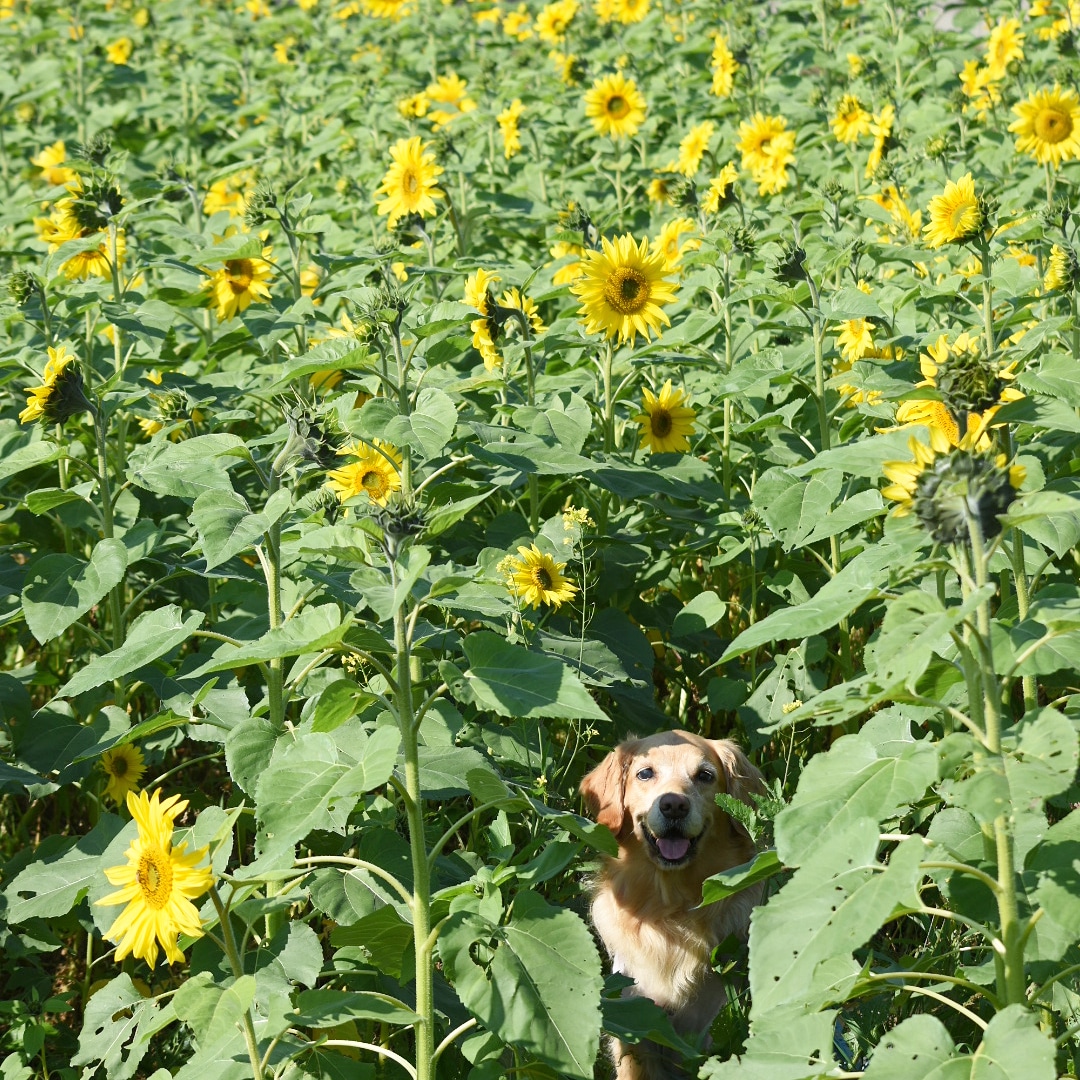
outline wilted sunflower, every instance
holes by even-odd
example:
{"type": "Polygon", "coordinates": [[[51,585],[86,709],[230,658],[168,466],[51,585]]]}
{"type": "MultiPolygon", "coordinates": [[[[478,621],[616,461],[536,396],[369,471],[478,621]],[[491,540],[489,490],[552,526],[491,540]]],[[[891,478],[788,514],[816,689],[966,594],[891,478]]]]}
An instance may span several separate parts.
{"type": "Polygon", "coordinates": [[[436,164],[434,155],[427,152],[428,144],[423,143],[418,136],[399,140],[389,150],[393,162],[375,193],[386,197],[377,203],[378,215],[389,215],[387,226],[392,229],[401,217],[416,213],[422,218],[434,215],[436,211],[434,199],[443,197],[443,193],[436,185],[436,179],[444,170],[436,164]]]}
{"type": "Polygon", "coordinates": [[[583,277],[571,285],[571,291],[583,302],[579,313],[586,323],[586,333],[603,332],[608,338],[617,335],[619,342],[629,341],[632,346],[638,332],[651,340],[651,331],[659,333],[661,325],[670,325],[670,320],[661,306],[674,301],[677,286],[664,280],[664,258],[662,252],[650,253],[648,237],[636,242],[630,233],[612,240],[602,239],[602,251],[587,250],[583,263],[583,277]]]}
{"type": "Polygon", "coordinates": [[[948,243],[961,243],[974,237],[984,225],[983,213],[976,195],[972,175],[969,171],[957,181],[948,181],[942,195],[932,197],[928,207],[929,221],[923,230],[928,244],[931,248],[939,248],[948,243]]]}
{"type": "Polygon", "coordinates": [[[590,118],[596,131],[601,135],[609,135],[614,139],[630,138],[638,131],[645,118],[646,102],[633,80],[627,79],[620,71],[598,78],[584,96],[586,116],[590,118]]]}
{"type": "Polygon", "coordinates": [[[127,864],[105,869],[107,880],[122,889],[97,901],[101,905],[127,905],[103,936],[117,944],[114,960],[119,962],[130,954],[155,966],[159,942],[169,962],[183,962],[184,956],[178,945],[179,933],[198,939],[203,933],[198,913],[192,901],[212,886],[213,876],[210,867],[195,868],[207,855],[208,847],[187,854],[185,843],[173,849],[172,836],[175,820],[189,804],[177,794],[160,802],[160,788],[149,798],[145,792],[127,794],[127,805],[138,827],[138,834],[126,851],[127,864]]]}
{"type": "Polygon", "coordinates": [[[221,267],[211,273],[208,285],[210,299],[216,307],[216,315],[219,322],[223,322],[246,310],[254,302],[265,302],[270,300],[271,296],[268,284],[272,276],[273,267],[269,259],[272,248],[264,247],[262,258],[256,257],[239,258],[227,260],[221,267]]]}
{"type": "Polygon", "coordinates": [[[837,140],[845,144],[853,143],[862,136],[871,133],[872,116],[862,105],[857,97],[847,93],[841,98],[835,114],[831,120],[830,125],[837,140]]]}
{"type": "Polygon", "coordinates": [[[734,77],[740,66],[731,51],[726,37],[722,33],[717,33],[711,58],[713,73],[711,93],[716,96],[722,98],[729,96],[732,92],[734,84],[734,77]]]}
{"type": "Polygon", "coordinates": [[[341,503],[360,495],[367,494],[371,502],[384,507],[392,493],[401,489],[399,468],[402,460],[400,452],[388,444],[377,441],[374,446],[350,443],[339,451],[339,456],[355,456],[357,461],[328,473],[328,485],[337,495],[341,503]]]}
{"type": "Polygon", "coordinates": [[[676,167],[676,171],[687,177],[692,177],[697,173],[704,155],[708,149],[710,141],[715,130],[715,123],[707,120],[702,123],[693,127],[681,141],[679,147],[679,155],[676,167]]]}
{"type": "Polygon", "coordinates": [[[689,436],[693,433],[696,413],[688,404],[690,399],[683,390],[673,390],[671,381],[667,380],[657,396],[647,387],[643,388],[643,412],[633,418],[642,428],[639,449],[647,449],[652,453],[684,453],[690,450],[689,436]]]}
{"type": "Polygon", "coordinates": [[[1017,135],[1016,151],[1029,153],[1041,164],[1050,164],[1057,169],[1063,162],[1080,157],[1080,99],[1072,87],[1063,91],[1056,82],[1053,88],[1036,91],[1031,97],[1016,104],[1013,109],[1019,118],[1009,125],[1009,130],[1017,135]]]}
{"type": "Polygon", "coordinates": [[[28,402],[19,417],[20,423],[29,423],[42,419],[49,423],[63,423],[71,417],[91,407],[83,392],[82,376],[73,364],[76,358],[67,352],[66,346],[48,347],[48,358],[42,378],[42,385],[27,390],[28,402]]]}
{"type": "Polygon", "coordinates": [[[137,790],[140,782],[146,770],[143,755],[138,747],[131,743],[120,745],[104,752],[101,759],[102,767],[108,777],[105,793],[118,807],[124,802],[128,794],[137,790]]]}
{"type": "Polygon", "coordinates": [[[534,608],[547,605],[557,608],[564,602],[572,599],[577,591],[577,586],[564,576],[566,563],[556,563],[553,557],[543,552],[534,544],[527,547],[523,545],[518,547],[519,556],[506,558],[499,566],[507,573],[507,587],[513,595],[534,608]]]}
{"type": "Polygon", "coordinates": [[[76,179],[77,173],[63,163],[67,160],[65,143],[61,140],[45,148],[36,155],[30,158],[31,163],[42,171],[42,178],[49,184],[55,186],[70,184],[76,179]]]}

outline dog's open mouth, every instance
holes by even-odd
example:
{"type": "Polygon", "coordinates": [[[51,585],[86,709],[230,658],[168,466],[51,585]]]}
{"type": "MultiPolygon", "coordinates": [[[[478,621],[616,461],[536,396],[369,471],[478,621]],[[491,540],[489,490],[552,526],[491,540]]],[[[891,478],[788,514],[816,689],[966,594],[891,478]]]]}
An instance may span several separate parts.
{"type": "Polygon", "coordinates": [[[661,865],[667,867],[676,867],[685,864],[692,858],[697,846],[698,837],[689,838],[681,834],[670,834],[664,837],[659,837],[653,834],[643,823],[642,831],[652,851],[661,865]]]}

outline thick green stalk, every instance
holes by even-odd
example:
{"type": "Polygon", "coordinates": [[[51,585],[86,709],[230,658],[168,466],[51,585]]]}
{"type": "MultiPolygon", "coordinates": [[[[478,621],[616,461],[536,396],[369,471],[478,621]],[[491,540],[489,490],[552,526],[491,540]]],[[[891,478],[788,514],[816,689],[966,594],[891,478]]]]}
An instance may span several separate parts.
{"type": "MultiPolygon", "coordinates": [[[[1006,1005],[1026,1002],[1023,937],[1018,908],[1014,841],[1007,813],[1001,814],[993,822],[994,843],[997,866],[998,889],[996,894],[1003,951],[998,955],[997,994],[1006,1005]]],[[[992,656],[989,649],[991,626],[989,599],[980,604],[976,612],[977,633],[987,647],[979,650],[977,656],[982,676],[986,748],[992,754],[1001,755],[1001,691],[992,666],[992,656]]],[[[977,516],[972,513],[967,517],[975,587],[980,590],[988,583],[988,561],[981,524],[977,516]]]]}
{"type": "MultiPolygon", "coordinates": [[[[235,978],[240,979],[244,974],[242,962],[232,930],[229,914],[218,893],[216,887],[212,885],[210,889],[210,897],[218,914],[222,942],[225,948],[226,956],[235,978]]],[[[241,1026],[244,1034],[247,1051],[252,1071],[253,1080],[262,1080],[265,1074],[261,1062],[250,1007],[242,1011],[241,1026]]]]}
{"type": "MultiPolygon", "coordinates": [[[[434,1035],[433,958],[434,944],[431,933],[431,885],[422,806],[418,754],[418,726],[415,721],[412,697],[413,678],[411,649],[404,606],[399,606],[394,612],[397,693],[396,702],[398,721],[402,736],[405,768],[405,802],[413,873],[412,921],[416,960],[415,969],[416,1011],[421,1018],[415,1025],[415,1059],[417,1080],[434,1080],[434,1035]]],[[[397,577],[391,560],[392,580],[396,589],[397,577]]]]}
{"type": "MultiPolygon", "coordinates": [[[[112,539],[114,535],[114,509],[103,419],[100,408],[94,406],[92,413],[97,455],[99,491],[101,503],[103,539],[112,539]]],[[[112,632],[113,648],[118,649],[124,644],[126,633],[126,624],[123,613],[123,580],[109,592],[109,607],[112,632]]],[[[122,694],[121,684],[117,682],[118,692],[122,694]]]]}
{"type": "MultiPolygon", "coordinates": [[[[1026,572],[1022,534],[1015,527],[1012,532],[1011,558],[1014,588],[1016,592],[1018,615],[1021,621],[1026,618],[1030,606],[1029,585],[1026,572]]],[[[1038,703],[1037,683],[1034,675],[1026,675],[1021,677],[1025,712],[1036,708],[1038,703]]]]}
{"type": "MultiPolygon", "coordinates": [[[[397,369],[398,404],[401,416],[406,417],[410,415],[411,411],[408,389],[408,367],[401,342],[399,325],[395,323],[391,328],[391,338],[397,369]]],[[[402,456],[401,479],[401,496],[403,500],[410,500],[412,493],[412,473],[410,448],[404,445],[401,449],[402,456]]]]}

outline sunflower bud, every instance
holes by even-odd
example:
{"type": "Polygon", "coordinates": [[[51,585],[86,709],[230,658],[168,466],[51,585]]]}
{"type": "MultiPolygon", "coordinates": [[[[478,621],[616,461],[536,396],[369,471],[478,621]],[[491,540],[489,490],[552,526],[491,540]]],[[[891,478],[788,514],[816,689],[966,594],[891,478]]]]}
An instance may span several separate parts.
{"type": "Polygon", "coordinates": [[[110,134],[106,132],[99,132],[85,141],[74,145],[71,156],[75,160],[81,160],[99,167],[103,166],[112,148],[112,139],[110,134]]]}
{"type": "Polygon", "coordinates": [[[1000,370],[996,364],[988,361],[977,346],[969,350],[957,349],[950,352],[946,363],[939,366],[935,379],[935,384],[953,415],[960,416],[968,412],[980,413],[1000,403],[1005,384],[1000,375],[1000,370]]]}
{"type": "Polygon", "coordinates": [[[925,146],[925,152],[927,157],[932,160],[939,161],[946,159],[951,153],[953,149],[952,140],[946,135],[939,135],[927,139],[925,146]]]}
{"type": "Polygon", "coordinates": [[[72,198],[70,213],[81,229],[90,232],[103,230],[107,228],[111,219],[118,214],[123,204],[123,198],[113,178],[109,176],[94,176],[84,180],[82,190],[72,198]]]}
{"type": "Polygon", "coordinates": [[[791,244],[783,240],[780,245],[781,251],[779,259],[773,268],[774,276],[780,281],[791,283],[796,283],[808,278],[804,265],[806,257],[806,251],[800,246],[791,244]]]}
{"type": "Polygon", "coordinates": [[[691,179],[685,178],[678,181],[672,186],[670,195],[673,206],[683,209],[695,209],[699,203],[696,185],[691,179]]]}
{"type": "Polygon", "coordinates": [[[933,539],[940,543],[966,543],[969,538],[969,522],[977,520],[984,538],[989,539],[1002,532],[999,516],[1005,513],[1016,496],[1015,488],[1022,480],[1022,471],[1018,467],[1008,468],[1003,455],[994,458],[959,450],[937,458],[919,474],[915,487],[913,502],[914,511],[933,539]]]}
{"type": "Polygon", "coordinates": [[[730,230],[732,244],[736,251],[744,255],[752,255],[757,245],[757,231],[747,226],[739,225],[730,230]]]}
{"type": "Polygon", "coordinates": [[[396,559],[404,542],[408,539],[420,535],[426,526],[427,515],[425,510],[410,500],[395,496],[388,501],[384,507],[376,505],[372,512],[372,516],[384,533],[384,543],[389,558],[396,559]]]}
{"type": "Polygon", "coordinates": [[[249,229],[258,229],[269,221],[278,219],[278,199],[274,188],[268,181],[260,181],[247,200],[244,216],[245,223],[249,229]]]}
{"type": "Polygon", "coordinates": [[[846,193],[844,187],[835,177],[829,177],[819,185],[819,190],[824,199],[829,202],[838,205],[846,193]]]}
{"type": "Polygon", "coordinates": [[[1039,211],[1040,216],[1045,225],[1064,232],[1071,217],[1071,208],[1068,198],[1056,197],[1050,204],[1039,211]]]}
{"type": "Polygon", "coordinates": [[[40,294],[41,284],[35,275],[29,271],[23,270],[17,270],[9,276],[7,285],[10,298],[18,307],[24,307],[28,305],[32,297],[40,294]]]}
{"type": "Polygon", "coordinates": [[[84,393],[84,386],[82,374],[75,365],[64,369],[58,377],[47,400],[43,406],[41,419],[47,424],[63,425],[68,419],[88,411],[93,411],[93,406],[84,393]]]}
{"type": "Polygon", "coordinates": [[[1080,265],[1076,252],[1071,246],[1054,244],[1052,248],[1043,282],[1044,290],[1049,291],[1059,291],[1068,292],[1076,288],[1080,281],[1080,265]]]}
{"type": "Polygon", "coordinates": [[[330,470],[337,456],[336,446],[341,441],[341,431],[331,431],[314,413],[310,403],[297,396],[295,402],[281,402],[289,432],[289,446],[301,459],[316,463],[322,470],[330,470]]]}

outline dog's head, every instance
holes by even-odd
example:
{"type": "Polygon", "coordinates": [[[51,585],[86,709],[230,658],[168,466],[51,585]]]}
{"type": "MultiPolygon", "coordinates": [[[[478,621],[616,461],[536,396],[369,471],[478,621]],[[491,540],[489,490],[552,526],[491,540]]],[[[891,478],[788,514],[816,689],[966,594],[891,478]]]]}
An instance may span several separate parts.
{"type": "Polygon", "coordinates": [[[722,791],[751,805],[750,793],[763,791],[761,775],[736,745],[728,740],[711,740],[680,730],[622,743],[583,779],[580,789],[590,813],[614,832],[623,846],[638,841],[656,865],[668,871],[690,865],[704,844],[737,838],[740,848],[749,841],[742,827],[716,806],[715,796],[722,791]]]}

